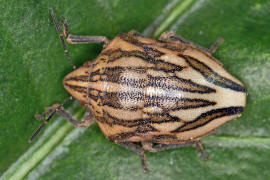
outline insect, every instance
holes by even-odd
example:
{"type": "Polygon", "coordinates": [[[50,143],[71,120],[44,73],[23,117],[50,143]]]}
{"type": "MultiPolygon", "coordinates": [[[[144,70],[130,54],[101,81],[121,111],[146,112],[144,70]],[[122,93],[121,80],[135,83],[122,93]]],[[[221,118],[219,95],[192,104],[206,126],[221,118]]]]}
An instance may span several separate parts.
{"type": "Polygon", "coordinates": [[[105,36],[80,36],[69,34],[67,20],[62,20],[63,28],[62,34],[55,13],[51,10],[51,15],[62,44],[66,56],[74,70],[64,78],[63,83],[66,90],[83,105],[88,109],[82,121],[75,120],[68,112],[64,110],[63,106],[71,97],[67,99],[62,103],[54,105],[38,118],[44,118],[48,116],[45,121],[29,140],[35,137],[55,113],[64,117],[76,127],[89,127],[95,120],[106,138],[138,154],[140,158],[143,169],[147,170],[144,150],[154,152],[186,146],[196,146],[204,158],[208,158],[199,140],[213,131],[228,121],[240,116],[246,104],[246,92],[242,83],[226,71],[221,63],[211,55],[221,41],[219,38],[209,49],[202,48],[178,36],[172,32],[164,32],[158,40],[143,37],[134,31],[116,36],[113,40],[109,41],[105,36]],[[88,61],[78,68],[73,65],[66,47],[65,40],[70,44],[89,43],[104,43],[104,48],[95,61],[88,61]]]}

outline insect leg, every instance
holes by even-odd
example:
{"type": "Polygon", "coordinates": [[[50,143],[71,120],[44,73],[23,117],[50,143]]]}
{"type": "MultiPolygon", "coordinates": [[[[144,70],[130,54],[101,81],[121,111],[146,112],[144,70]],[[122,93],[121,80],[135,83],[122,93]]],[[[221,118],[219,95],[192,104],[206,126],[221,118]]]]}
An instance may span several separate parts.
{"type": "Polygon", "coordinates": [[[148,170],[147,166],[146,165],[146,158],[144,150],[142,147],[131,142],[119,142],[121,143],[116,143],[123,147],[125,147],[125,148],[134,152],[138,154],[141,160],[141,164],[144,171],[147,172],[148,170]]]}
{"type": "Polygon", "coordinates": [[[150,151],[151,152],[156,152],[165,150],[178,148],[186,146],[193,146],[195,143],[196,147],[201,154],[201,155],[204,160],[208,160],[209,159],[207,154],[206,153],[203,149],[203,148],[202,144],[198,141],[193,142],[189,141],[191,142],[187,142],[183,144],[159,144],[155,146],[152,145],[152,143],[145,142],[141,143],[143,144],[143,148],[146,150],[150,151]]]}
{"type": "Polygon", "coordinates": [[[144,149],[149,151],[152,152],[164,151],[165,150],[178,148],[187,146],[191,146],[194,145],[194,142],[187,142],[183,144],[160,144],[153,146],[153,144],[151,143],[147,143],[143,142],[142,145],[143,143],[143,147],[144,149]]]}
{"type": "Polygon", "coordinates": [[[181,37],[174,32],[170,31],[171,32],[166,32],[162,33],[160,37],[159,36],[159,40],[161,40],[167,42],[176,42],[192,45],[196,47],[201,50],[209,52],[211,54],[213,54],[216,50],[219,44],[220,45],[224,40],[224,39],[220,37],[213,43],[209,49],[204,48],[199,45],[196,44],[181,37]]]}
{"type": "Polygon", "coordinates": [[[51,119],[56,113],[56,111],[59,107],[60,108],[66,103],[71,100],[72,100],[72,96],[70,96],[70,97],[66,99],[60,104],[55,104],[46,110],[43,114],[39,115],[35,115],[35,118],[38,120],[40,120],[46,117],[47,116],[48,116],[45,120],[40,126],[33,134],[30,138],[29,141],[30,142],[34,139],[45,126],[51,119]]]}
{"type": "Polygon", "coordinates": [[[64,31],[64,34],[68,43],[71,44],[76,44],[93,43],[104,43],[105,47],[109,42],[109,40],[104,36],[82,36],[69,34],[69,30],[67,21],[64,19],[63,18],[62,23],[64,31]]]}
{"type": "Polygon", "coordinates": [[[192,45],[199,49],[201,49],[201,50],[209,52],[209,50],[198,45],[190,41],[189,41],[178,35],[175,32],[171,31],[170,32],[166,32],[162,33],[160,37],[159,36],[159,40],[161,40],[167,42],[176,42],[186,44],[192,45]]]}
{"type": "Polygon", "coordinates": [[[51,14],[53,21],[54,24],[59,36],[62,46],[64,50],[64,52],[67,58],[69,63],[72,67],[74,69],[76,69],[76,66],[74,65],[73,64],[68,51],[67,48],[67,47],[64,40],[64,34],[61,32],[59,24],[55,14],[53,10],[51,10],[51,14]]]}
{"type": "Polygon", "coordinates": [[[64,110],[63,105],[67,102],[72,99],[71,95],[70,97],[66,99],[60,104],[55,104],[49,108],[41,115],[37,115],[35,116],[37,120],[40,120],[46,117],[47,115],[47,117],[43,123],[40,126],[33,134],[29,140],[30,143],[39,133],[51,119],[55,114],[58,114],[64,117],[65,118],[75,126],[78,127],[88,127],[93,124],[94,120],[94,119],[90,117],[94,117],[91,113],[87,111],[84,116],[83,120],[81,122],[74,119],[68,112],[64,110]]]}
{"type": "Polygon", "coordinates": [[[159,40],[167,42],[176,42],[188,44],[193,44],[193,43],[181,37],[174,32],[172,31],[168,31],[170,32],[164,32],[160,35],[159,40]]]}
{"type": "Polygon", "coordinates": [[[216,51],[217,47],[225,40],[221,37],[217,38],[216,40],[211,46],[208,51],[212,54],[216,51]]]}
{"type": "Polygon", "coordinates": [[[76,127],[88,127],[93,124],[94,120],[93,118],[90,118],[90,112],[86,112],[82,121],[75,120],[68,111],[67,111],[63,109],[65,108],[61,107],[57,109],[56,108],[56,113],[62,116],[66,119],[76,127]]]}
{"type": "Polygon", "coordinates": [[[196,143],[195,141],[196,147],[201,154],[201,155],[204,160],[208,160],[209,158],[209,157],[205,151],[204,150],[202,145],[200,141],[196,141],[196,143]]]}

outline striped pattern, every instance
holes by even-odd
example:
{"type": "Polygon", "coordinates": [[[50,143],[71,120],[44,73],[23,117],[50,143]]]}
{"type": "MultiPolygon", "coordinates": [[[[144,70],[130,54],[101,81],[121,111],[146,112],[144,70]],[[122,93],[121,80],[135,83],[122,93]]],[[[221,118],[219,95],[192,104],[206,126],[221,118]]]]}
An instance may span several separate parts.
{"type": "Polygon", "coordinates": [[[84,104],[88,104],[89,108],[94,112],[98,123],[105,136],[111,140],[116,142],[129,141],[133,142],[148,141],[155,143],[172,144],[177,144],[198,139],[208,134],[226,122],[240,115],[245,105],[246,94],[243,85],[223,68],[217,60],[202,50],[191,45],[178,42],[169,42],[157,41],[145,38],[133,33],[122,34],[113,39],[107,47],[100,54],[96,61],[74,71],[65,77],[64,82],[64,86],[70,93],[84,104]]]}

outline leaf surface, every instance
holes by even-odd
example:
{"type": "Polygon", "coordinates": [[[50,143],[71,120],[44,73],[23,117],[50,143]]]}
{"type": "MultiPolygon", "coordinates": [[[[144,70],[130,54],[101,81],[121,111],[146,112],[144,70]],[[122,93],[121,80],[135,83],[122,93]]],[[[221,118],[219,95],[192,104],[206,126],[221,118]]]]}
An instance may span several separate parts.
{"type": "MultiPolygon", "coordinates": [[[[269,169],[270,145],[270,53],[269,49],[270,35],[269,31],[270,27],[270,1],[264,0],[245,1],[241,0],[233,1],[211,0],[177,0],[165,1],[144,0],[130,1],[123,0],[107,1],[103,0],[77,1],[4,1],[0,1],[0,40],[0,146],[0,173],[2,179],[19,179],[24,177],[30,179],[161,179],[270,179],[269,169]],[[163,31],[174,30],[181,36],[205,47],[210,47],[217,37],[223,37],[226,41],[219,46],[214,56],[220,60],[228,71],[244,83],[248,93],[247,106],[241,117],[226,124],[218,129],[216,133],[203,139],[204,148],[211,158],[209,161],[204,161],[194,147],[188,147],[156,153],[146,153],[148,165],[151,171],[145,175],[141,169],[139,157],[135,154],[106,140],[96,124],[84,130],[74,128],[61,118],[53,119],[43,134],[32,144],[28,144],[28,139],[41,122],[34,121],[34,114],[43,112],[45,107],[61,102],[68,96],[62,85],[62,80],[65,75],[72,70],[65,58],[61,45],[49,15],[49,8],[53,8],[58,17],[65,17],[69,23],[71,32],[80,35],[103,35],[111,39],[117,34],[134,29],[148,36],[154,35],[156,37],[163,31]]],[[[101,44],[67,46],[75,66],[80,66],[87,60],[92,60],[98,55],[102,48],[101,44]]],[[[68,106],[75,117],[80,117],[85,110],[79,107],[78,103],[70,103],[68,106]]]]}

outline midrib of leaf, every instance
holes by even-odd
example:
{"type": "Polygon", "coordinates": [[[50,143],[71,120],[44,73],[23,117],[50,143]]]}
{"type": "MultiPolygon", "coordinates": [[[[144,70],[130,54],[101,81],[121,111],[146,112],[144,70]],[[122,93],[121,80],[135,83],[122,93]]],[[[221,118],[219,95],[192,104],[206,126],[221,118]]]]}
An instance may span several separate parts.
{"type": "MultiPolygon", "coordinates": [[[[69,123],[61,118],[58,118],[46,131],[35,144],[12,165],[3,175],[0,179],[21,179],[24,177],[42,161],[47,156],[60,145],[63,140],[65,136],[67,136],[72,133],[73,126],[69,123]]],[[[221,135],[212,135],[202,140],[204,143],[210,146],[231,147],[250,147],[263,148],[270,149],[270,137],[252,137],[254,136],[246,137],[233,136],[221,135]]],[[[195,0],[185,0],[178,3],[174,9],[162,20],[160,24],[155,30],[152,34],[156,38],[163,32],[170,28],[171,25],[191,7],[197,4],[195,0]]],[[[81,111],[77,111],[72,115],[77,118],[81,115],[81,111]]],[[[68,111],[72,111],[77,108],[78,105],[73,105],[68,111]]]]}
{"type": "Polygon", "coordinates": [[[64,123],[63,125],[58,128],[53,137],[49,137],[49,139],[42,144],[42,146],[36,149],[36,150],[32,155],[28,156],[25,162],[16,170],[14,174],[9,177],[11,179],[15,179],[13,180],[20,179],[26,175],[30,170],[36,166],[38,162],[42,161],[42,159],[48,155],[61,140],[73,127],[70,123],[64,123]]]}
{"type": "MultiPolygon", "coordinates": [[[[0,180],[12,179],[16,180],[21,179],[24,177],[35,167],[49,154],[58,146],[63,139],[74,127],[71,123],[69,123],[61,117],[60,117],[56,119],[55,119],[53,123],[45,130],[41,137],[35,137],[38,138],[38,139],[27,152],[26,152],[14,163],[12,165],[1,177],[0,180]]],[[[82,117],[82,108],[78,109],[79,103],[76,101],[69,109],[68,107],[68,111],[72,112],[73,116],[73,117],[78,119],[82,117]]]]}
{"type": "Polygon", "coordinates": [[[168,29],[179,17],[181,15],[188,9],[190,8],[195,1],[196,0],[184,0],[186,1],[182,1],[178,4],[176,6],[171,12],[163,21],[160,25],[155,31],[153,34],[156,39],[160,34],[168,29]]]}
{"type": "Polygon", "coordinates": [[[245,148],[250,147],[254,147],[262,149],[270,149],[270,138],[268,137],[263,137],[245,136],[246,137],[241,136],[237,136],[219,135],[212,135],[202,140],[204,144],[207,144],[207,146],[218,146],[228,148],[236,147],[245,148]]]}

